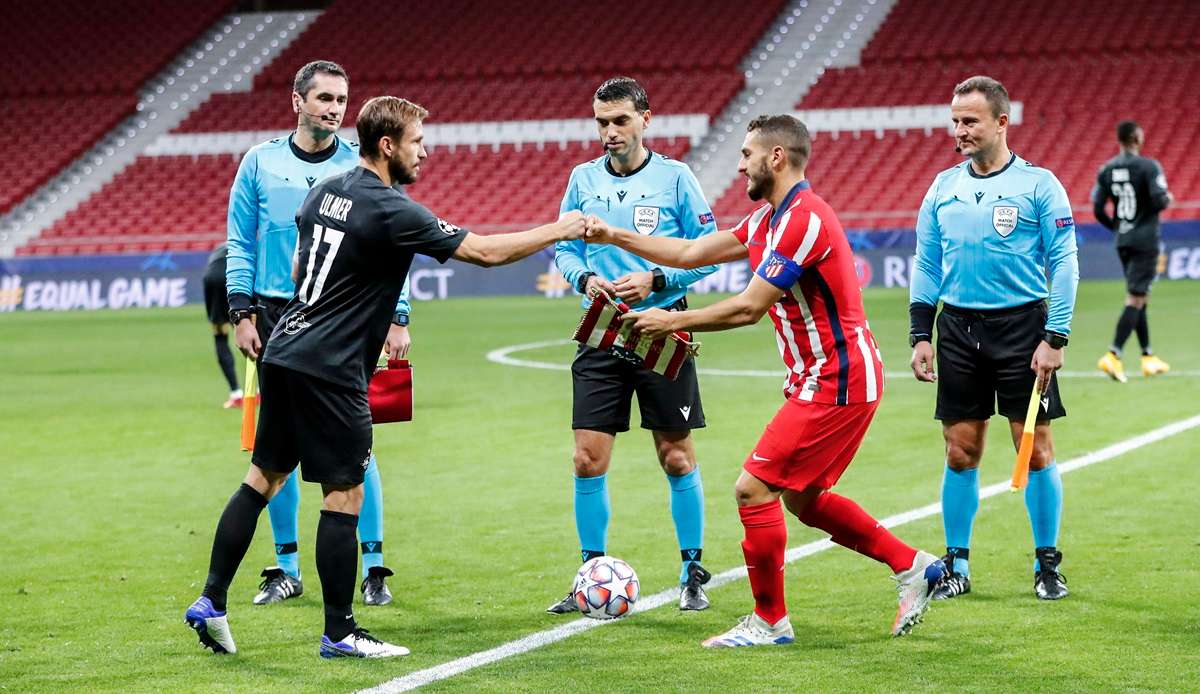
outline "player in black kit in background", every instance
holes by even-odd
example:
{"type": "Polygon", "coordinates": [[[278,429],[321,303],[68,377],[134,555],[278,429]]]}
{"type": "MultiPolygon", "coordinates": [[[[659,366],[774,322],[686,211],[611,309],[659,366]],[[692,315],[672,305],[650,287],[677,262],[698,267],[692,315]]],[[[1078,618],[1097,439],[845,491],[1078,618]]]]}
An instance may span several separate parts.
{"type": "Polygon", "coordinates": [[[217,360],[230,389],[229,395],[223,406],[226,409],[241,408],[243,393],[237,382],[233,355],[228,343],[228,337],[231,328],[228,315],[229,309],[226,296],[226,269],[227,247],[226,243],[220,243],[209,255],[202,280],[206,314],[212,327],[217,360]]]}
{"type": "Polygon", "coordinates": [[[251,542],[259,514],[298,464],[304,480],[321,484],[324,499],[316,537],[316,560],[325,608],[325,626],[318,650],[322,658],[406,656],[409,649],[377,640],[355,622],[351,607],[357,573],[356,519],[363,499],[362,481],[373,442],[366,385],[385,340],[396,302],[415,253],[444,262],[452,257],[484,267],[517,261],[558,241],[582,238],[585,223],[578,212],[565,213],[557,222],[522,232],[480,237],[435,216],[396,185],[416,182],[424,158],[422,122],[427,110],[406,100],[387,96],[370,99],[361,109],[356,124],[360,143],[360,166],[315,185],[298,212],[297,296],[288,303],[268,343],[261,368],[262,404],[252,463],[242,485],[230,499],[218,523],[204,592],[185,612],[185,621],[214,652],[236,652],[226,616],[226,592],[251,542]]]}
{"type": "Polygon", "coordinates": [[[1159,213],[1174,201],[1160,163],[1140,155],[1145,138],[1143,129],[1134,121],[1123,121],[1117,125],[1117,138],[1122,151],[1100,167],[1092,194],[1093,210],[1098,221],[1115,234],[1116,247],[1127,283],[1127,295],[1123,311],[1118,321],[1112,344],[1097,366],[1114,380],[1124,383],[1126,378],[1121,358],[1122,349],[1131,332],[1136,331],[1142,351],[1141,367],[1144,377],[1169,372],[1169,365],[1153,354],[1150,343],[1147,314],[1148,293],[1158,272],[1159,257],[1162,251],[1159,229],[1159,213]],[[1107,205],[1110,200],[1114,203],[1112,217],[1108,214],[1107,205]]]}

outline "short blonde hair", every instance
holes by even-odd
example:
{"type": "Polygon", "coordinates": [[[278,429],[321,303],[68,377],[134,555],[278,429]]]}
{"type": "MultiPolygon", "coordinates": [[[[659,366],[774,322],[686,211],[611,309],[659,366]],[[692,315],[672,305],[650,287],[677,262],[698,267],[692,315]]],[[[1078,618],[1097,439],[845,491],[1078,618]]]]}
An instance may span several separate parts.
{"type": "Polygon", "coordinates": [[[428,114],[428,109],[402,98],[391,96],[377,96],[364,103],[359,112],[356,123],[361,155],[370,159],[374,159],[380,157],[379,140],[386,135],[398,140],[401,138],[406,127],[414,122],[422,121],[428,114]]]}

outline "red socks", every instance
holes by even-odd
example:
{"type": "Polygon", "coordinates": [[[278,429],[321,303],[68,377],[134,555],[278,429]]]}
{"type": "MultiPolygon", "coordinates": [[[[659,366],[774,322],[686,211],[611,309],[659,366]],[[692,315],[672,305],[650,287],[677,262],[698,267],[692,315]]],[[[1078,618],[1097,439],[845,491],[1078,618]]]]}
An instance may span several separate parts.
{"type": "MultiPolygon", "coordinates": [[[[800,519],[806,525],[820,529],[830,534],[834,542],[866,556],[889,565],[895,574],[911,568],[917,551],[903,542],[881,525],[852,500],[830,492],[818,495],[808,506],[800,519]]],[[[747,538],[751,537],[747,529],[747,538]]]]}
{"type": "Polygon", "coordinates": [[[787,615],[784,593],[784,577],[783,568],[787,537],[787,531],[781,504],[778,500],[754,506],[739,507],[739,514],[745,530],[745,536],[742,546],[755,603],[755,613],[770,624],[774,624],[787,615]]]}

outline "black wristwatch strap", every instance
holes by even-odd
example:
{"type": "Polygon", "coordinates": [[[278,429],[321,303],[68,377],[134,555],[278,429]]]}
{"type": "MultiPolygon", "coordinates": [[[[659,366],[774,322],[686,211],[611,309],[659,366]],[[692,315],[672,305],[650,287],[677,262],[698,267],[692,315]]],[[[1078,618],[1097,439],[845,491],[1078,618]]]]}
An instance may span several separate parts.
{"type": "Polygon", "coordinates": [[[1068,340],[1067,336],[1051,331],[1046,331],[1043,339],[1054,349],[1061,349],[1068,345],[1069,340],[1068,340]]]}
{"type": "Polygon", "coordinates": [[[590,278],[597,274],[593,272],[583,272],[577,280],[575,288],[580,294],[584,294],[586,291],[587,283],[590,278]]]}
{"type": "Polygon", "coordinates": [[[392,323],[398,326],[407,327],[410,321],[409,314],[397,311],[393,314],[392,323]]]}
{"type": "Polygon", "coordinates": [[[252,318],[254,311],[248,308],[231,308],[228,313],[229,321],[232,325],[236,326],[243,320],[252,318]]]}
{"type": "Polygon", "coordinates": [[[666,288],[666,279],[665,272],[660,268],[656,267],[652,269],[653,278],[652,283],[652,291],[658,292],[666,288]]]}

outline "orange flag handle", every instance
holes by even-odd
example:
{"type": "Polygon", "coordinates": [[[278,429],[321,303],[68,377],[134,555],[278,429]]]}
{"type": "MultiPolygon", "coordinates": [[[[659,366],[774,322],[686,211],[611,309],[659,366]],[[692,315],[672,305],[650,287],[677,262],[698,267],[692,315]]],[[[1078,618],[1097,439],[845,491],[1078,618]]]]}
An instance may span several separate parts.
{"type": "Polygon", "coordinates": [[[257,391],[257,379],[256,360],[247,357],[244,389],[241,434],[241,450],[246,451],[253,451],[256,431],[256,414],[258,398],[257,391]]]}
{"type": "Polygon", "coordinates": [[[1029,473],[1029,465],[1032,454],[1035,436],[1036,422],[1040,397],[1039,383],[1035,376],[1034,385],[1031,394],[1024,425],[1010,484],[1010,492],[1016,492],[1022,489],[1027,485],[1029,473]]]}

